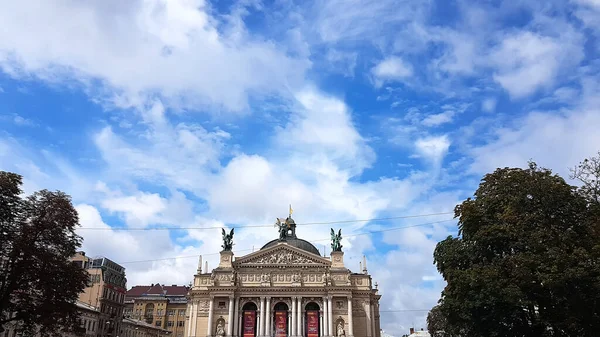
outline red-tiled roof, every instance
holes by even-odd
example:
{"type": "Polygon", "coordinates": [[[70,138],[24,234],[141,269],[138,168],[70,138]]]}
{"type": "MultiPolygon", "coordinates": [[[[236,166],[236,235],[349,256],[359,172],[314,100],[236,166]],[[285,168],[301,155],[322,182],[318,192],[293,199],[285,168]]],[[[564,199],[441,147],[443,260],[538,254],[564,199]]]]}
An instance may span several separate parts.
{"type": "Polygon", "coordinates": [[[156,295],[161,296],[186,296],[189,289],[187,286],[175,286],[177,285],[170,286],[166,286],[158,284],[154,284],[152,285],[147,285],[135,286],[127,291],[126,297],[136,297],[156,295]]]}

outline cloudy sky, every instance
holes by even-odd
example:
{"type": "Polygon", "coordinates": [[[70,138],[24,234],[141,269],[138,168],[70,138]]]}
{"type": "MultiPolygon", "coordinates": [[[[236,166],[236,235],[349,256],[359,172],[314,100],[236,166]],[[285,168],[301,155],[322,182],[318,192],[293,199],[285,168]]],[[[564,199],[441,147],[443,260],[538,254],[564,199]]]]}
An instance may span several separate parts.
{"type": "Polygon", "coordinates": [[[358,272],[359,256],[367,255],[369,271],[380,286],[383,329],[405,333],[411,325],[425,327],[426,310],[435,304],[444,285],[432,263],[432,252],[437,241],[457,232],[451,213],[455,205],[472,194],[483,174],[501,166],[525,166],[530,158],[561,174],[600,148],[599,75],[600,1],[594,0],[429,1],[425,0],[235,1],[182,0],[24,1],[0,0],[0,169],[24,174],[27,193],[42,188],[63,190],[71,195],[80,215],[84,250],[90,255],[105,255],[127,267],[128,286],[153,283],[189,284],[201,253],[213,268],[220,249],[220,227],[236,227],[235,250],[238,257],[278,236],[272,224],[292,206],[297,223],[391,218],[396,219],[301,226],[297,232],[328,255],[329,227],[343,228],[347,267],[358,272]],[[144,230],[165,227],[193,227],[175,230],[144,230]],[[439,213],[443,215],[400,218],[439,213]]]}

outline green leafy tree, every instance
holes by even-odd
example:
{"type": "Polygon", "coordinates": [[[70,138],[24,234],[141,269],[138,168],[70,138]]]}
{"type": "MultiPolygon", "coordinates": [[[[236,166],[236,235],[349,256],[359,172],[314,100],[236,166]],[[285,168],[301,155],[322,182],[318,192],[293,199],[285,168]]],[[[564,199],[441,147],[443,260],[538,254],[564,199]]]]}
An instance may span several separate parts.
{"type": "Polygon", "coordinates": [[[64,331],[75,329],[78,324],[76,300],[86,286],[88,279],[87,272],[69,260],[80,246],[82,239],[74,232],[78,224],[78,215],[72,204],[69,196],[61,192],[39,191],[25,198],[21,197],[22,177],[17,174],[0,171],[0,274],[0,333],[6,324],[14,324],[27,336],[39,331],[42,336],[57,335],[64,331]]]}
{"type": "Polygon", "coordinates": [[[527,169],[503,168],[485,176],[474,196],[456,207],[455,214],[459,221],[459,237],[449,237],[437,244],[434,254],[434,262],[447,283],[438,308],[447,321],[446,332],[458,336],[597,336],[600,329],[600,254],[597,218],[592,213],[593,200],[549,170],[536,167],[536,163],[531,163],[527,169]]]}
{"type": "Polygon", "coordinates": [[[429,312],[427,318],[427,328],[432,337],[448,337],[451,335],[446,332],[447,328],[446,327],[447,323],[445,317],[441,311],[439,306],[434,306],[429,312]]]}

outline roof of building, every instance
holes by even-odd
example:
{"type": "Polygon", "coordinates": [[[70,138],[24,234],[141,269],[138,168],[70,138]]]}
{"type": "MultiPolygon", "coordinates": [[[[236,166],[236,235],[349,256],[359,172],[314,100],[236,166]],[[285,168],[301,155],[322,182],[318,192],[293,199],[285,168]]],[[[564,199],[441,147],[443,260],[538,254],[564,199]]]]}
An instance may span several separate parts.
{"type": "Polygon", "coordinates": [[[76,301],[76,306],[79,308],[77,309],[81,309],[85,310],[98,312],[98,309],[95,307],[87,303],[79,301],[76,301]]]}
{"type": "Polygon", "coordinates": [[[144,327],[149,329],[158,330],[166,332],[168,330],[163,329],[163,328],[152,325],[140,320],[136,320],[131,318],[125,317],[123,319],[123,323],[125,324],[129,324],[140,327],[144,327]]]}
{"type": "MultiPolygon", "coordinates": [[[[311,253],[320,256],[320,252],[314,245],[307,241],[296,236],[296,223],[290,216],[284,222],[288,225],[288,229],[290,229],[290,233],[286,234],[285,238],[272,240],[264,245],[261,249],[265,249],[276,245],[281,242],[284,242],[290,245],[303,250],[311,253]]],[[[280,219],[277,220],[280,221],[280,219]]]]}
{"type": "Polygon", "coordinates": [[[125,297],[132,297],[155,296],[162,296],[166,297],[177,296],[186,296],[190,288],[186,286],[180,286],[176,285],[166,286],[158,283],[156,284],[135,286],[128,290],[125,297]]]}
{"type": "Polygon", "coordinates": [[[430,337],[431,335],[426,331],[415,331],[415,332],[409,335],[409,337],[430,337]]]}
{"type": "MultiPolygon", "coordinates": [[[[307,241],[299,238],[287,238],[284,242],[290,245],[311,253],[314,254],[321,256],[319,251],[314,245],[307,241]]],[[[264,249],[274,246],[281,242],[283,242],[278,239],[276,239],[269,242],[262,247],[261,250],[264,249]]]]}

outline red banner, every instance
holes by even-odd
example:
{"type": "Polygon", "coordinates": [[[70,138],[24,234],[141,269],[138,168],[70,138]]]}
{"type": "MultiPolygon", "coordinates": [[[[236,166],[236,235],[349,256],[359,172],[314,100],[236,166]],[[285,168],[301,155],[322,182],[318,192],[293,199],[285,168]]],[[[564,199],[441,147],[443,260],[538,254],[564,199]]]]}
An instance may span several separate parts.
{"type": "Polygon", "coordinates": [[[278,337],[286,337],[287,335],[287,311],[276,311],[275,314],[275,329],[276,327],[275,336],[278,337]]]}
{"type": "Polygon", "coordinates": [[[243,337],[255,337],[255,330],[256,312],[254,311],[244,311],[243,314],[243,337]]]}
{"type": "Polygon", "coordinates": [[[319,311],[308,311],[306,312],[307,316],[307,337],[319,337],[319,311]]]}

